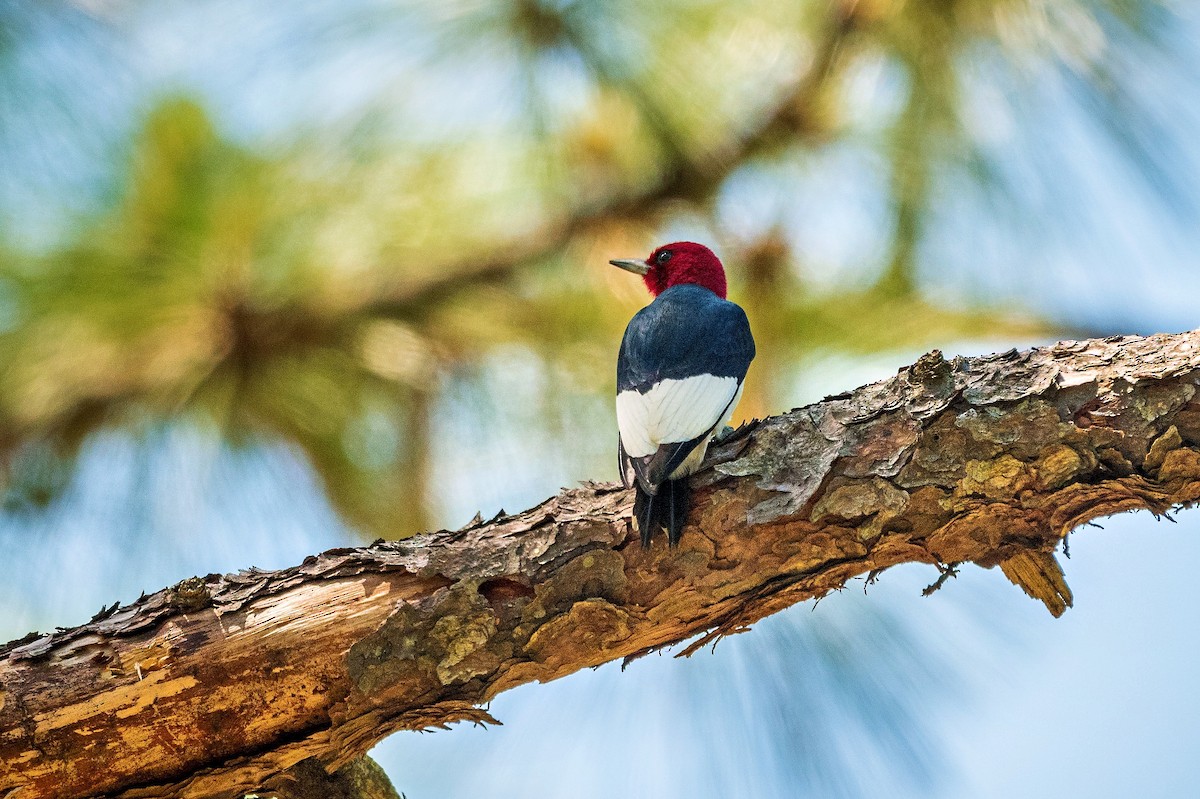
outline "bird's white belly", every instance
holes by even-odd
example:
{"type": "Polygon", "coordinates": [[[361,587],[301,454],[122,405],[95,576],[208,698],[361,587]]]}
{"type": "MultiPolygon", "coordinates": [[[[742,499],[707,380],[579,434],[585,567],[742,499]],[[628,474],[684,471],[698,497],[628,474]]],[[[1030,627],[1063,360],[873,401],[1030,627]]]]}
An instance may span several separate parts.
{"type": "MultiPolygon", "coordinates": [[[[632,390],[618,393],[616,400],[617,420],[623,446],[630,457],[643,457],[653,454],[663,444],[689,441],[710,431],[719,431],[729,420],[742,392],[741,383],[735,377],[717,377],[707,374],[681,379],[665,379],[643,394],[632,390]]],[[[698,468],[708,441],[702,443],[675,473],[681,476],[698,468]],[[693,457],[698,458],[689,470],[693,457]]]]}
{"type": "Polygon", "coordinates": [[[713,428],[713,433],[697,445],[689,455],[668,477],[672,480],[687,476],[699,470],[706,455],[707,448],[714,437],[720,433],[730,420],[737,405],[742,395],[744,384],[738,386],[736,393],[729,403],[726,411],[718,422],[713,428]]]}

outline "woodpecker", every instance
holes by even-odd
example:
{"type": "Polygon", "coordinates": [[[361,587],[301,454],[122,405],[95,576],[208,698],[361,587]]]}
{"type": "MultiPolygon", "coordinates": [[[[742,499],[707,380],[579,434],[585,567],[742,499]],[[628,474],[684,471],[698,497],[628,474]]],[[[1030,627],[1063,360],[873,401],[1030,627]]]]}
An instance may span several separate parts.
{"type": "Polygon", "coordinates": [[[642,276],[654,300],[634,316],[625,330],[618,357],[616,411],[619,433],[619,465],[624,486],[636,488],[634,511],[643,547],[649,547],[653,534],[661,527],[667,530],[669,546],[678,545],[689,507],[688,476],[699,469],[711,439],[723,430],[742,394],[744,377],[756,351],[745,311],[726,299],[726,279],[722,263],[708,247],[688,241],[659,246],[647,259],[611,259],[613,265],[642,276]]]}

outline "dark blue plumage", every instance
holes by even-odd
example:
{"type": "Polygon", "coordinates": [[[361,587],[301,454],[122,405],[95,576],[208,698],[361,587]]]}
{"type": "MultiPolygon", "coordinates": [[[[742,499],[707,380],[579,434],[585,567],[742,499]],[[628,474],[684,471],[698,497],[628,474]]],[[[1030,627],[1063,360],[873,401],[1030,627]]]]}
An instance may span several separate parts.
{"type": "Polygon", "coordinates": [[[696,284],[685,284],[670,287],[632,318],[622,340],[617,366],[617,391],[635,390],[644,393],[663,379],[682,379],[700,374],[743,379],[755,354],[755,347],[745,312],[738,305],[718,297],[710,290],[696,284]]]}

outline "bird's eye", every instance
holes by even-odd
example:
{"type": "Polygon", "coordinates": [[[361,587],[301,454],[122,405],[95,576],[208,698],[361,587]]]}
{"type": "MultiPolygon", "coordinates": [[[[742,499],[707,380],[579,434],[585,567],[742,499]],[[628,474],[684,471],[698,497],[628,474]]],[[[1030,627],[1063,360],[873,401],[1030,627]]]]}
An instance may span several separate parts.
{"type": "Polygon", "coordinates": [[[671,251],[663,251],[658,254],[655,260],[657,264],[662,265],[669,261],[673,254],[671,251]]]}

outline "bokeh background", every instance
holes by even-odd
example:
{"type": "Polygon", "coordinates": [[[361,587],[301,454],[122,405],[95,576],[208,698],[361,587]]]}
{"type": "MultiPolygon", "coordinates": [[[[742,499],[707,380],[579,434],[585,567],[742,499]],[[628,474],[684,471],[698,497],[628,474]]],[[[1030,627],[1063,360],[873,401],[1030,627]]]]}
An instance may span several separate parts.
{"type": "MultiPolygon", "coordinates": [[[[964,355],[1076,336],[1192,329],[1200,323],[1200,13],[1192,3],[1142,0],[664,0],[254,0],[0,0],[0,639],[86,621],[98,607],[202,573],[287,566],[320,549],[464,524],[475,514],[521,509],[580,479],[615,479],[614,358],[623,324],[648,299],[638,280],[605,264],[683,237],[710,243],[723,258],[760,345],[740,414],[763,417],[884,376],[932,347],[964,355]]],[[[1200,780],[1200,688],[1194,674],[1200,591],[1188,568],[1200,555],[1197,514],[1186,511],[1171,526],[1139,513],[1075,535],[1066,568],[1077,606],[1056,622],[993,571],[969,569],[928,600],[918,596],[932,570],[911,566],[774,618],[687,661],[659,656],[504,693],[490,708],[505,726],[392,736],[373,752],[408,797],[1186,796],[1200,780]]]]}

